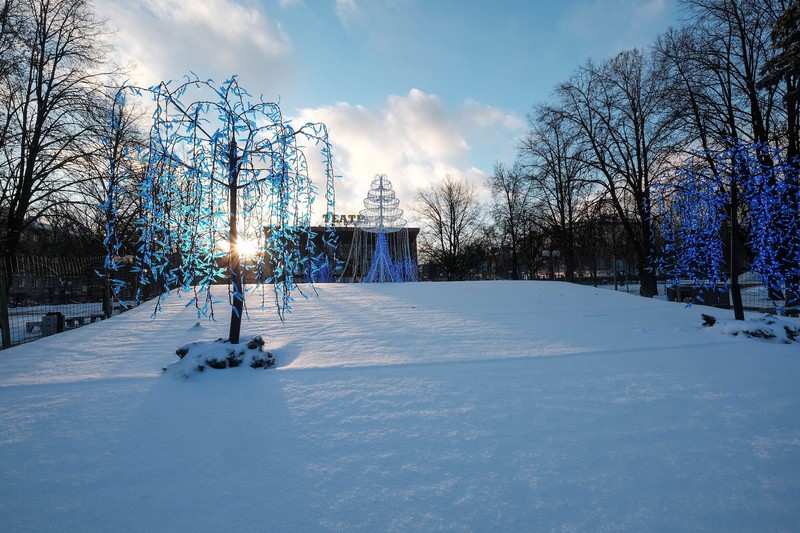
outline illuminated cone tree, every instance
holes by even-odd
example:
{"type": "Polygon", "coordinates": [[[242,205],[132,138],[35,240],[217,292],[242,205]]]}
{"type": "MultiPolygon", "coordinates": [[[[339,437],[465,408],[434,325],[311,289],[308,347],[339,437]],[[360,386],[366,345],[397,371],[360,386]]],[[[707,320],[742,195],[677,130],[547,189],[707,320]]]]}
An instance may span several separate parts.
{"type": "Polygon", "coordinates": [[[405,227],[406,221],[402,218],[403,210],[399,208],[399,200],[392,189],[392,185],[386,175],[380,174],[373,179],[367,196],[364,201],[365,209],[361,211],[358,226],[364,232],[377,234],[375,250],[369,270],[362,282],[399,282],[403,280],[392,259],[386,237],[386,233],[396,233],[405,227]]]}

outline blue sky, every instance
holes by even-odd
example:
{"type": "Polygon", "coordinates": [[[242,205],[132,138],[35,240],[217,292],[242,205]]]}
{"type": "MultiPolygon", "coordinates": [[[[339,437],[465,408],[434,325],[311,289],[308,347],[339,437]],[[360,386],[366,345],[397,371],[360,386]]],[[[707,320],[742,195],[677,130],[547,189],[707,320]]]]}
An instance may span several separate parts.
{"type": "Polygon", "coordinates": [[[645,46],[681,17],[677,0],[564,0],[558,1],[386,0],[95,0],[96,9],[117,29],[117,60],[137,64],[131,81],[144,85],[180,78],[190,71],[221,81],[236,73],[247,90],[271,100],[280,99],[284,113],[298,120],[324,121],[331,131],[337,175],[337,212],[356,213],[375,173],[387,173],[407,212],[418,189],[451,173],[482,187],[496,160],[513,163],[516,141],[526,132],[525,116],[535,104],[547,100],[554,87],[588,59],[601,60],[628,48],[645,46]]]}

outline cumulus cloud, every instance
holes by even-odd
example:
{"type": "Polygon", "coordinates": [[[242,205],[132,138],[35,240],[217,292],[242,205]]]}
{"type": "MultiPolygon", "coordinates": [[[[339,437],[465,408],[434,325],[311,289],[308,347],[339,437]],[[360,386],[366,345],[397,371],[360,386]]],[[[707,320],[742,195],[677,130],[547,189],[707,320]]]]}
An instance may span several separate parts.
{"type": "Polygon", "coordinates": [[[328,126],[333,147],[336,172],[342,176],[336,183],[337,209],[339,213],[355,214],[363,208],[362,201],[375,174],[387,174],[407,214],[418,192],[448,174],[466,179],[481,188],[495,158],[493,154],[495,142],[513,146],[513,139],[521,133],[523,122],[518,116],[469,100],[455,110],[448,110],[438,96],[413,88],[407,95],[390,95],[381,105],[374,108],[344,103],[302,110],[296,121],[324,122],[328,126]]]}
{"type": "Polygon", "coordinates": [[[212,77],[221,81],[234,74],[247,73],[246,87],[274,86],[292,78],[291,60],[292,44],[282,27],[256,7],[248,7],[231,0],[204,0],[200,2],[185,2],[181,0],[97,0],[95,4],[98,13],[109,21],[119,31],[115,37],[120,63],[132,61],[137,65],[133,82],[143,84],[152,84],[162,80],[180,78],[191,70],[203,78],[212,77]]]}

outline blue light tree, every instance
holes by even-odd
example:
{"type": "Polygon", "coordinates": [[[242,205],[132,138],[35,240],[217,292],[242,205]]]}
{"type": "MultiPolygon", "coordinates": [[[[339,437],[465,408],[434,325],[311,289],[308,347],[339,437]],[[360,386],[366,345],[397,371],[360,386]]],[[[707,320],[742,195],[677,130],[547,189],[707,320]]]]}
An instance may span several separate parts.
{"type": "Polygon", "coordinates": [[[405,261],[401,260],[396,264],[392,258],[387,240],[386,234],[399,232],[405,227],[406,221],[402,218],[403,210],[399,208],[399,200],[392,189],[391,183],[385,174],[379,174],[374,177],[367,195],[364,201],[365,209],[360,212],[358,228],[364,232],[376,234],[375,249],[368,272],[362,281],[370,283],[375,282],[400,282],[408,279],[410,266],[405,261]]]}
{"type": "MultiPolygon", "coordinates": [[[[294,277],[311,265],[320,264],[320,254],[314,248],[310,219],[316,192],[302,143],[310,142],[319,148],[325,184],[326,220],[333,220],[334,196],[331,151],[325,124],[309,122],[296,130],[283,118],[279,104],[252,99],[234,77],[219,85],[193,78],[175,86],[167,82],[145,89],[126,87],[121,91],[151,96],[155,105],[146,159],[148,171],[140,190],[144,214],[138,225],[140,235],[138,252],[140,285],[160,284],[162,288],[153,315],[161,312],[164,299],[173,290],[193,292],[192,302],[200,316],[215,317],[212,287],[221,280],[227,280],[231,319],[228,342],[238,344],[245,305],[245,268],[253,270],[261,290],[261,306],[267,302],[265,286],[272,286],[274,304],[281,321],[291,309],[292,293],[299,288],[294,277]],[[244,244],[256,242],[256,258],[245,266],[244,244]]],[[[115,271],[114,256],[116,245],[113,225],[109,225],[107,238],[108,270],[115,271]]],[[[118,180],[109,179],[107,203],[101,207],[108,213],[115,212],[114,193],[118,180]]],[[[332,239],[333,230],[328,226],[325,241],[332,239]]],[[[115,169],[108,168],[113,179],[115,169]]]]}
{"type": "Polygon", "coordinates": [[[771,299],[775,300],[780,312],[784,311],[777,302],[784,300],[786,308],[800,309],[800,188],[798,184],[798,161],[786,161],[779,151],[760,145],[751,145],[747,153],[747,174],[750,179],[742,182],[743,196],[747,204],[750,226],[750,245],[753,251],[752,270],[761,274],[764,284],[768,288],[771,299]]]}
{"type": "Polygon", "coordinates": [[[793,179],[796,174],[795,164],[782,160],[779,151],[760,145],[736,141],[729,148],[699,153],[679,169],[671,182],[659,186],[662,223],[663,252],[659,266],[669,279],[668,283],[678,284],[680,279],[689,279],[693,285],[710,291],[731,289],[735,318],[744,319],[738,280],[739,269],[738,260],[744,246],[748,246],[753,256],[752,270],[760,274],[778,311],[782,312],[782,300],[796,306],[800,292],[800,228],[798,224],[798,189],[793,179]],[[739,233],[745,233],[750,237],[742,243],[739,233]],[[723,238],[726,232],[731,236],[727,244],[723,238]]]}
{"type": "Polygon", "coordinates": [[[660,186],[658,197],[663,247],[658,263],[660,270],[667,275],[667,286],[675,286],[688,279],[693,287],[701,289],[708,293],[720,290],[728,290],[727,284],[732,277],[725,254],[723,235],[726,222],[726,207],[729,202],[729,190],[713,176],[713,171],[708,167],[691,161],[677,171],[672,182],[660,186]]]}

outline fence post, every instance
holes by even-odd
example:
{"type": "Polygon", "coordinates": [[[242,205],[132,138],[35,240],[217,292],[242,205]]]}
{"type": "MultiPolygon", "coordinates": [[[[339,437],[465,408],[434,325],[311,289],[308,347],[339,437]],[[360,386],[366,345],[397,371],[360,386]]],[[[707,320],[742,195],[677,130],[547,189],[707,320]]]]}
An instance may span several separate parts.
{"type": "Polygon", "coordinates": [[[0,258],[0,329],[2,333],[2,349],[6,349],[11,347],[11,341],[9,315],[8,309],[9,301],[9,295],[6,272],[6,261],[0,258]]]}

